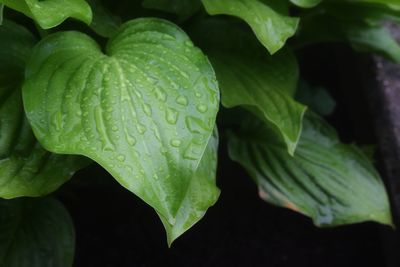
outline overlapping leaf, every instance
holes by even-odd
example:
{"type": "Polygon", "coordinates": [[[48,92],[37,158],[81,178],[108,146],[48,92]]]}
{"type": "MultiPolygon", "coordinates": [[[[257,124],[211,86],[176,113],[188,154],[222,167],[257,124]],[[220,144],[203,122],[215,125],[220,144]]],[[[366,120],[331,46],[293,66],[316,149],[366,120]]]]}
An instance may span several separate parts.
{"type": "Polygon", "coordinates": [[[137,19],[124,24],[109,42],[105,54],[91,38],[78,32],[62,32],[47,37],[36,47],[27,68],[27,81],[24,86],[23,95],[27,115],[40,142],[50,151],[66,154],[82,154],[96,161],[111,173],[119,182],[154,208],[162,218],[166,226],[171,241],[203,216],[205,209],[215,203],[217,189],[214,183],[196,182],[199,165],[206,164],[208,169],[214,168],[207,156],[203,156],[212,133],[219,104],[219,93],[215,75],[210,63],[200,50],[194,46],[186,34],[173,24],[159,19],[137,19]],[[183,223],[189,214],[191,223],[183,223]]]}
{"type": "Polygon", "coordinates": [[[367,158],[356,146],[341,144],[334,130],[316,115],[309,113],[306,117],[302,135],[294,157],[289,156],[286,151],[265,124],[253,118],[249,118],[242,123],[242,133],[232,135],[229,142],[229,152],[232,159],[243,165],[258,185],[260,194],[263,199],[274,204],[291,209],[311,217],[317,226],[330,226],[367,221],[374,221],[386,224],[391,224],[390,208],[384,186],[378,174],[367,158]]]}
{"type": "Polygon", "coordinates": [[[319,3],[324,0],[290,0],[292,3],[300,7],[306,8],[310,8],[315,6],[319,4],[319,3]]]}
{"type": "Polygon", "coordinates": [[[293,36],[296,31],[299,20],[296,18],[288,16],[288,2],[277,0],[203,0],[203,3],[208,13],[212,15],[218,15],[223,14],[238,17],[247,22],[259,40],[268,50],[272,54],[273,54],[283,47],[286,41],[289,37],[293,36]]]}
{"type": "Polygon", "coordinates": [[[220,85],[223,105],[229,108],[241,106],[246,108],[275,128],[286,142],[290,154],[294,153],[301,132],[303,115],[306,107],[295,101],[293,97],[297,86],[298,76],[298,68],[296,59],[289,49],[284,49],[272,56],[268,54],[248,32],[240,27],[238,23],[221,20],[211,19],[201,23],[193,30],[195,38],[207,52],[216,70],[218,81],[220,85]]]}
{"type": "Polygon", "coordinates": [[[69,17],[80,20],[89,25],[92,19],[92,14],[89,4],[84,0],[0,0],[0,4],[4,4],[6,6],[18,11],[35,20],[42,28],[46,29],[54,27],[60,24],[69,17]]]}
{"type": "Polygon", "coordinates": [[[0,200],[0,266],[9,267],[71,267],[73,262],[74,250],[75,245],[73,223],[68,213],[60,202],[50,198],[40,199],[29,199],[6,200],[0,200]]]}
{"type": "Polygon", "coordinates": [[[22,196],[39,196],[47,194],[55,190],[72,176],[75,171],[86,165],[89,161],[77,157],[56,155],[44,150],[36,140],[25,116],[22,103],[21,90],[25,61],[28,57],[33,46],[36,42],[34,37],[26,29],[6,20],[4,24],[0,28],[0,198],[12,198],[22,196]]]}

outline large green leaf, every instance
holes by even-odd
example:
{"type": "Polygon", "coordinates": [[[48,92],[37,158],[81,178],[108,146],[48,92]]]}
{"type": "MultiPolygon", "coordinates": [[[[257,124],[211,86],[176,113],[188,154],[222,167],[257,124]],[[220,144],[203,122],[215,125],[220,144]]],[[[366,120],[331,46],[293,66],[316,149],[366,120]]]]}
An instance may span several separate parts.
{"type": "Polygon", "coordinates": [[[387,194],[378,174],[367,158],[356,146],[341,144],[334,130],[316,115],[308,113],[306,117],[301,138],[294,157],[289,156],[285,149],[262,122],[249,118],[244,121],[242,127],[242,132],[232,135],[229,141],[229,152],[232,159],[243,165],[258,185],[260,194],[263,199],[274,204],[291,209],[311,217],[317,226],[330,226],[367,221],[375,221],[385,224],[392,224],[387,194]]]}
{"type": "Polygon", "coordinates": [[[89,24],[92,19],[92,14],[89,4],[84,0],[0,0],[0,3],[2,3],[6,6],[23,13],[27,16],[35,20],[42,28],[46,29],[54,27],[60,24],[69,17],[77,19],[89,24]]]}
{"type": "Polygon", "coordinates": [[[199,10],[201,6],[201,0],[144,0],[142,5],[146,8],[159,10],[171,13],[176,14],[184,18],[191,16],[199,10]]]}
{"type": "Polygon", "coordinates": [[[295,101],[293,97],[297,86],[299,73],[296,59],[289,49],[283,49],[271,57],[262,46],[258,44],[257,40],[237,23],[218,19],[210,19],[198,24],[193,31],[197,42],[205,49],[216,71],[221,90],[222,104],[228,108],[243,106],[265,121],[277,130],[286,142],[289,153],[293,155],[301,132],[303,115],[306,107],[295,101]]]}
{"type": "Polygon", "coordinates": [[[73,223],[68,213],[60,202],[50,198],[38,199],[26,199],[6,200],[0,200],[0,266],[9,267],[71,267],[73,262],[75,242],[73,223]]]}
{"type": "MultiPolygon", "coordinates": [[[[91,38],[78,32],[62,32],[47,37],[35,48],[27,69],[23,95],[26,112],[36,135],[45,148],[56,153],[84,155],[96,161],[112,174],[121,184],[152,206],[168,225],[167,229],[179,227],[180,216],[187,216],[188,209],[183,207],[187,198],[195,198],[196,191],[216,192],[215,185],[203,183],[193,190],[188,190],[193,180],[213,130],[219,103],[219,93],[215,75],[210,63],[200,50],[194,46],[185,33],[172,23],[158,19],[145,18],[131,21],[123,25],[107,46],[105,55],[91,38]]],[[[202,209],[206,201],[210,207],[215,201],[215,194],[204,195],[201,203],[193,202],[191,209],[202,209]]],[[[193,214],[193,220],[199,220],[203,214],[193,214]]]]}
{"type": "Polygon", "coordinates": [[[32,34],[22,27],[6,20],[4,24],[0,28],[0,198],[12,198],[22,196],[39,196],[47,194],[55,190],[71,177],[74,172],[87,164],[88,160],[73,156],[66,156],[56,155],[44,150],[36,140],[25,116],[22,103],[21,90],[25,61],[28,57],[32,48],[36,41],[32,34]]]}
{"type": "Polygon", "coordinates": [[[286,41],[289,37],[293,36],[296,31],[299,19],[288,16],[288,4],[286,1],[276,0],[202,0],[207,12],[212,15],[216,15],[223,14],[238,17],[247,22],[252,29],[259,40],[268,50],[272,54],[276,52],[283,47],[286,41]]]}

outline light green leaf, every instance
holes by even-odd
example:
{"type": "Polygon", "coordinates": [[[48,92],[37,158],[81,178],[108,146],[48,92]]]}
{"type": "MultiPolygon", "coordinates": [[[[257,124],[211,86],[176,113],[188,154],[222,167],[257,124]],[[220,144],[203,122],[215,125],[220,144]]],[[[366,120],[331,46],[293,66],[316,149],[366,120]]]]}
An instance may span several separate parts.
{"type": "Polygon", "coordinates": [[[292,3],[300,7],[305,8],[310,8],[315,6],[319,4],[323,0],[290,0],[292,3]]]}
{"type": "Polygon", "coordinates": [[[51,198],[37,199],[30,199],[25,198],[13,200],[0,200],[0,266],[9,267],[71,267],[73,262],[74,255],[75,239],[73,224],[69,215],[61,203],[51,198]]]}
{"type": "Polygon", "coordinates": [[[192,16],[195,13],[200,9],[201,5],[201,0],[144,0],[143,3],[143,7],[151,9],[154,9],[176,14],[184,18],[192,16]]]}
{"type": "Polygon", "coordinates": [[[204,216],[208,208],[216,202],[219,196],[220,192],[216,186],[217,153],[218,151],[218,132],[216,128],[213,135],[210,139],[206,150],[197,170],[194,175],[188,188],[188,193],[182,203],[180,210],[179,215],[176,219],[176,224],[172,227],[161,215],[160,217],[167,231],[168,243],[169,245],[184,232],[193,226],[198,220],[204,216]],[[202,191],[197,189],[202,188],[202,191]]]}
{"type": "Polygon", "coordinates": [[[294,157],[289,156],[284,148],[262,122],[249,118],[242,124],[242,132],[231,136],[229,143],[229,151],[231,158],[244,166],[259,187],[260,196],[265,200],[276,205],[291,209],[311,217],[317,226],[331,226],[368,221],[374,221],[386,224],[392,224],[388,198],[383,184],[378,174],[366,156],[355,145],[346,145],[340,142],[334,130],[315,114],[307,113],[301,138],[294,157]]]}
{"type": "Polygon", "coordinates": [[[0,28],[0,198],[13,198],[23,196],[40,196],[45,195],[54,191],[70,178],[75,171],[87,165],[88,160],[73,156],[66,156],[56,155],[44,150],[36,140],[29,125],[24,113],[21,94],[21,87],[25,62],[29,55],[36,41],[32,34],[22,27],[6,20],[4,24],[0,28]]]}
{"type": "Polygon", "coordinates": [[[56,27],[69,17],[85,22],[86,24],[90,24],[92,19],[92,14],[89,4],[84,0],[0,0],[4,5],[22,13],[33,19],[44,29],[56,27]]]}
{"type": "Polygon", "coordinates": [[[299,72],[296,58],[289,49],[283,49],[274,55],[269,55],[251,34],[244,30],[237,23],[213,19],[202,22],[193,30],[196,40],[206,51],[216,71],[222,97],[222,103],[225,107],[230,108],[241,106],[249,110],[276,129],[285,141],[287,145],[289,153],[293,155],[301,132],[303,114],[307,108],[294,100],[294,94],[297,87],[299,72]]]}
{"type": "Polygon", "coordinates": [[[88,0],[93,12],[93,19],[90,26],[96,33],[104,37],[110,37],[114,35],[120,27],[121,23],[121,19],[117,16],[113,15],[105,6],[103,6],[100,0],[88,0]]]}
{"type": "Polygon", "coordinates": [[[259,40],[268,50],[272,54],[273,54],[283,47],[286,41],[289,37],[293,36],[296,31],[299,20],[300,19],[288,16],[288,3],[280,0],[202,0],[207,12],[212,15],[219,15],[221,14],[234,16],[240,18],[248,23],[259,40]]]}
{"type": "MultiPolygon", "coordinates": [[[[84,155],[96,161],[112,174],[122,185],[137,195],[155,209],[172,228],[176,226],[180,217],[188,209],[182,209],[185,199],[195,197],[189,188],[205,151],[214,127],[216,115],[219,105],[219,93],[215,75],[210,63],[201,51],[195,47],[185,33],[172,23],[158,19],[147,18],[134,20],[124,24],[109,42],[104,54],[94,40],[83,34],[76,32],[62,32],[47,37],[35,48],[26,72],[26,81],[23,90],[25,108],[36,135],[44,147],[56,153],[84,155]]],[[[196,191],[215,192],[215,185],[203,184],[196,191]]],[[[192,209],[202,208],[195,205],[192,209]]]]}

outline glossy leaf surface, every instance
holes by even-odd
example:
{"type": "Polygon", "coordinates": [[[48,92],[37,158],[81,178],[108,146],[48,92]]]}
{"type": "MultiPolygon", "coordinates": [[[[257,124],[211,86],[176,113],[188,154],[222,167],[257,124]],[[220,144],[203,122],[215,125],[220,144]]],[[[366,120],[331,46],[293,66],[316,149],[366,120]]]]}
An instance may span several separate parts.
{"type": "Polygon", "coordinates": [[[0,266],[9,267],[71,267],[73,262],[75,239],[73,224],[69,215],[61,203],[51,198],[37,199],[28,199],[23,198],[14,200],[0,200],[0,266]]]}
{"type": "Polygon", "coordinates": [[[273,54],[283,47],[286,41],[289,37],[293,36],[296,31],[299,19],[288,16],[288,4],[280,0],[270,0],[266,1],[258,0],[203,0],[203,3],[208,13],[212,15],[222,15],[220,14],[235,16],[245,21],[252,29],[259,40],[268,50],[272,54],[273,54]]]}
{"type": "Polygon", "coordinates": [[[334,130],[316,115],[308,113],[306,117],[302,135],[294,157],[289,156],[285,150],[262,122],[250,118],[244,121],[241,134],[232,135],[229,144],[229,152],[232,159],[238,162],[244,167],[259,186],[260,197],[273,204],[291,209],[311,217],[317,226],[331,226],[368,221],[374,221],[386,224],[392,224],[387,195],[383,184],[379,176],[367,157],[355,145],[346,145],[340,142],[334,130]]]}
{"type": "Polygon", "coordinates": [[[35,20],[42,28],[47,29],[57,26],[70,17],[84,22],[89,25],[92,19],[92,14],[89,4],[84,0],[0,0],[0,3],[2,3],[6,6],[23,13],[27,16],[35,20]]]}
{"type": "Polygon", "coordinates": [[[275,128],[285,141],[290,154],[294,153],[302,129],[302,120],[306,107],[294,100],[294,95],[297,85],[299,73],[297,62],[295,57],[290,50],[285,48],[272,56],[268,54],[252,35],[247,32],[237,23],[213,19],[198,24],[194,31],[196,36],[196,41],[206,50],[215,69],[220,86],[223,105],[228,108],[242,106],[249,110],[275,128]]]}
{"type": "Polygon", "coordinates": [[[32,34],[22,27],[6,20],[4,24],[0,28],[0,198],[13,198],[23,196],[41,196],[52,192],[69,179],[75,171],[87,165],[89,161],[80,157],[55,155],[43,149],[37,141],[34,136],[24,113],[22,101],[21,90],[25,60],[28,58],[32,48],[36,41],[32,34]]]}
{"type": "MultiPolygon", "coordinates": [[[[168,225],[167,230],[173,227],[175,232],[182,232],[186,229],[179,229],[180,218],[187,215],[186,199],[195,199],[199,191],[216,192],[215,184],[201,183],[194,190],[189,190],[204,154],[215,124],[215,119],[219,104],[219,93],[215,75],[210,63],[200,50],[194,46],[185,33],[172,23],[158,19],[137,19],[124,24],[109,42],[104,54],[94,40],[79,32],[65,32],[52,35],[40,42],[34,51],[27,69],[27,81],[24,87],[24,101],[27,114],[36,135],[44,146],[55,153],[84,155],[96,161],[112,174],[121,184],[153,207],[168,225]]],[[[204,206],[211,206],[215,201],[215,193],[202,196],[201,203],[194,202],[190,210],[202,210],[191,221],[199,220],[203,214],[204,206]]]]}

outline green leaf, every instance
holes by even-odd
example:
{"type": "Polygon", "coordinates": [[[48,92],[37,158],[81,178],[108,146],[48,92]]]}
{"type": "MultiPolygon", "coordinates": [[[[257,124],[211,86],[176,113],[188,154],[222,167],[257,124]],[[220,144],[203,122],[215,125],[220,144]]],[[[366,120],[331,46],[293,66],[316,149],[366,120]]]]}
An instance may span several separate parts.
{"type": "Polygon", "coordinates": [[[172,227],[161,215],[160,217],[167,231],[168,243],[169,245],[184,232],[193,226],[198,220],[204,216],[208,208],[216,202],[219,196],[220,192],[216,186],[217,153],[218,151],[218,132],[216,128],[213,135],[210,139],[203,157],[188,187],[188,193],[183,201],[180,210],[179,215],[176,219],[176,223],[172,227]],[[200,187],[203,190],[199,190],[200,187]]]}
{"type": "Polygon", "coordinates": [[[299,20],[300,19],[288,16],[288,4],[280,0],[203,0],[203,3],[208,13],[212,15],[219,15],[221,14],[235,16],[245,21],[250,26],[260,42],[264,45],[271,54],[273,54],[283,47],[286,41],[289,37],[293,36],[296,31],[299,20]]]}
{"type": "Polygon", "coordinates": [[[55,27],[62,23],[65,20],[70,17],[82,21],[87,24],[90,24],[92,19],[92,14],[89,4],[84,0],[0,0],[0,3],[2,3],[6,6],[18,11],[35,20],[43,29],[47,29],[55,27]]]}
{"type": "Polygon", "coordinates": [[[106,37],[110,37],[114,35],[120,27],[121,23],[121,19],[117,16],[113,15],[105,6],[103,6],[100,0],[88,0],[88,4],[89,3],[93,12],[93,19],[90,26],[95,32],[101,36],[106,37]]]}
{"type": "Polygon", "coordinates": [[[0,266],[9,267],[71,267],[73,262],[75,242],[75,237],[73,223],[68,213],[60,202],[50,198],[38,199],[27,199],[8,200],[0,200],[0,266]]]}
{"type": "MultiPolygon", "coordinates": [[[[35,48],[26,72],[27,80],[23,89],[25,109],[36,135],[44,147],[56,153],[84,155],[96,161],[112,174],[121,184],[152,206],[171,228],[177,227],[180,216],[185,216],[188,209],[182,209],[186,198],[194,198],[193,192],[188,189],[193,180],[213,130],[219,105],[219,93],[215,75],[210,63],[201,51],[193,45],[187,35],[174,24],[160,19],[145,18],[131,21],[123,25],[107,45],[105,55],[98,45],[89,36],[76,32],[65,32],[57,33],[46,38],[35,48]]],[[[202,184],[195,191],[215,192],[215,185],[202,184]]],[[[198,202],[192,209],[202,208],[198,202]]],[[[199,220],[203,214],[197,214],[195,219],[199,220]]]]}
{"type": "Polygon", "coordinates": [[[396,62],[400,62],[400,46],[387,29],[381,25],[382,20],[390,19],[400,21],[400,14],[391,12],[386,9],[368,5],[335,4],[326,5],[321,5],[318,10],[312,12],[306,13],[302,16],[302,26],[299,31],[297,40],[300,45],[314,44],[320,42],[348,42],[357,50],[363,52],[374,52],[385,56],[396,62]]]}
{"type": "Polygon", "coordinates": [[[346,145],[340,142],[334,130],[317,115],[307,113],[301,138],[294,157],[289,156],[284,148],[262,122],[249,118],[242,124],[242,132],[232,135],[229,141],[229,153],[231,158],[241,164],[249,173],[258,185],[261,198],[273,204],[291,209],[311,217],[317,226],[330,226],[367,221],[374,221],[386,224],[392,224],[388,198],[383,184],[378,174],[364,153],[354,145],[346,145]]]}
{"type": "Polygon", "coordinates": [[[176,14],[184,18],[190,17],[198,11],[202,5],[201,4],[201,0],[144,0],[143,3],[143,7],[150,9],[153,9],[163,11],[170,13],[176,14]]]}
{"type": "Polygon", "coordinates": [[[274,55],[269,55],[253,36],[243,29],[237,23],[212,19],[208,19],[197,25],[193,31],[197,42],[205,49],[216,71],[222,97],[222,103],[225,107],[230,108],[241,106],[249,110],[276,129],[285,141],[287,145],[289,153],[293,155],[301,132],[303,114],[307,108],[293,99],[297,85],[299,73],[296,58],[289,49],[283,49],[274,55]]]}
{"type": "Polygon", "coordinates": [[[73,156],[63,156],[53,154],[44,150],[36,140],[25,116],[23,108],[21,92],[21,87],[25,62],[29,55],[33,46],[37,42],[32,34],[22,27],[6,20],[4,24],[0,28],[0,198],[13,198],[23,196],[40,196],[45,195],[54,191],[70,178],[75,171],[87,165],[88,160],[73,156]]]}
{"type": "Polygon", "coordinates": [[[320,115],[325,116],[331,115],[336,107],[336,103],[328,91],[328,90],[323,87],[314,87],[303,81],[301,79],[296,94],[296,99],[300,102],[310,107],[314,111],[320,115]]]}
{"type": "Polygon", "coordinates": [[[315,6],[319,4],[323,0],[290,0],[292,3],[300,7],[305,8],[310,8],[315,6]]]}

